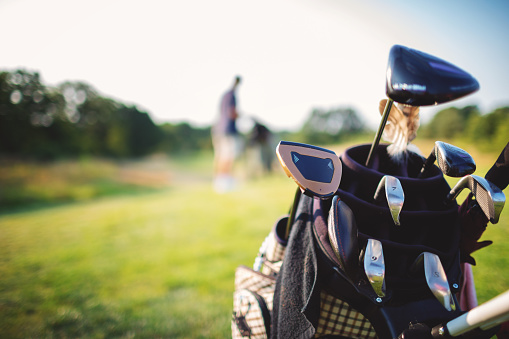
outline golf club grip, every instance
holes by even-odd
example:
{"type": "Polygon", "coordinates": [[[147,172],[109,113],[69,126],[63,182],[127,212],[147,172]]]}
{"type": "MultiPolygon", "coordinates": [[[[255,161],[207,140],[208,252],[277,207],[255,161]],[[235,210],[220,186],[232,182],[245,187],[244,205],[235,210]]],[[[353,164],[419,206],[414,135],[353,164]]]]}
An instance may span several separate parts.
{"type": "Polygon", "coordinates": [[[446,325],[448,332],[451,336],[457,336],[479,327],[485,330],[489,329],[505,321],[509,313],[509,291],[507,291],[474,308],[468,312],[448,322],[446,325]]]}
{"type": "Polygon", "coordinates": [[[507,144],[500,154],[497,160],[485,176],[487,180],[494,184],[502,190],[504,190],[509,184],[509,142],[507,144]]]}

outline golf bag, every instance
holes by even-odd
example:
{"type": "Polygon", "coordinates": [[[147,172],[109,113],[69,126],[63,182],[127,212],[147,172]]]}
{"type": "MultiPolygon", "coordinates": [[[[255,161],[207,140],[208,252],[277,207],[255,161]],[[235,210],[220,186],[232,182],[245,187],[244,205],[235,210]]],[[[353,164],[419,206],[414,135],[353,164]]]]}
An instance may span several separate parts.
{"type": "MultiPolygon", "coordinates": [[[[285,240],[285,231],[289,216],[279,219],[261,247],[253,269],[241,265],[236,271],[232,327],[232,338],[308,338],[315,337],[338,338],[409,338],[404,332],[410,328],[421,325],[433,327],[462,315],[457,296],[463,284],[460,256],[460,243],[461,229],[456,202],[444,203],[450,188],[438,167],[431,168],[425,178],[417,178],[423,163],[422,156],[409,152],[404,162],[394,162],[387,154],[387,145],[380,145],[374,156],[373,166],[367,168],[364,164],[370,145],[359,145],[347,149],[340,157],[343,172],[339,188],[332,198],[322,199],[300,194],[293,219],[292,212],[289,237],[285,240]],[[385,174],[399,178],[405,193],[404,209],[400,213],[400,226],[396,225],[387,205],[374,201],[373,196],[381,179],[385,174]],[[422,253],[430,253],[439,259],[450,288],[452,299],[447,301],[449,310],[437,299],[428,286],[422,260],[422,253]],[[377,241],[383,249],[385,268],[384,293],[375,291],[363,268],[364,259],[369,241],[377,241]],[[346,219],[350,219],[347,227],[337,225],[346,219]],[[331,244],[332,238],[337,244],[335,251],[331,244]]],[[[494,330],[483,332],[479,330],[459,338],[491,338],[494,330]]]]}

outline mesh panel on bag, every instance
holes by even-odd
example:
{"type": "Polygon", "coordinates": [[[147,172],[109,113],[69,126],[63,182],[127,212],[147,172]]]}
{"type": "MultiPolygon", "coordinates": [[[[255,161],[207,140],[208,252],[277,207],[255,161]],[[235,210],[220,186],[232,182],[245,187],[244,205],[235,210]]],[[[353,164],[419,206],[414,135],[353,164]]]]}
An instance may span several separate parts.
{"type": "Polygon", "coordinates": [[[316,337],[327,335],[339,335],[351,338],[377,338],[376,332],[372,327],[369,321],[360,313],[351,307],[345,302],[330,295],[323,290],[320,295],[320,314],[315,336],[316,337]]]}

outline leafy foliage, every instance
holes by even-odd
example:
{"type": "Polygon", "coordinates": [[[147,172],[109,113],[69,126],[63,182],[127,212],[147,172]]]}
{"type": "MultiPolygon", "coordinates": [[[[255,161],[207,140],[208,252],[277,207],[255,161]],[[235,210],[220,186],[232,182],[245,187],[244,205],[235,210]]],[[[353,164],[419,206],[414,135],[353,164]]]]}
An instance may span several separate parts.
{"type": "Polygon", "coordinates": [[[445,109],[437,113],[427,125],[422,127],[420,134],[421,136],[434,139],[459,139],[476,144],[480,149],[488,151],[499,151],[506,145],[509,140],[509,107],[504,107],[498,108],[487,114],[481,114],[477,106],[467,106],[463,108],[458,108],[454,107],[445,109]]]}
{"type": "Polygon", "coordinates": [[[341,107],[328,110],[316,108],[312,110],[312,112],[300,131],[294,136],[302,142],[312,144],[331,144],[340,142],[366,131],[365,124],[354,109],[341,107]]]}
{"type": "Polygon", "coordinates": [[[195,150],[208,150],[212,148],[211,135],[211,131],[210,127],[199,128],[191,126],[190,124],[183,122],[184,123],[174,124],[166,123],[161,125],[163,136],[160,144],[159,149],[168,153],[183,152],[195,150]]]}
{"type": "Polygon", "coordinates": [[[10,72],[0,72],[0,155],[14,155],[19,157],[43,159],[85,155],[117,157],[137,157],[149,154],[157,150],[170,151],[196,149],[210,149],[210,129],[196,129],[186,124],[156,126],[147,112],[143,112],[132,106],[127,106],[112,99],[101,96],[93,87],[81,82],[64,82],[56,88],[47,87],[41,82],[39,74],[21,70],[10,72]]]}

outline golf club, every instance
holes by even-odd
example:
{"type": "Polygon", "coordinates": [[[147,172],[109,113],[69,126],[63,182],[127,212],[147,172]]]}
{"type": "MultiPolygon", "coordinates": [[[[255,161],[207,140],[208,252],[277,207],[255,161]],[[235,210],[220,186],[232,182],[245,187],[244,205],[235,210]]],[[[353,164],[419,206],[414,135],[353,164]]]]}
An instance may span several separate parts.
{"type": "Polygon", "coordinates": [[[380,297],[385,297],[385,267],[383,251],[381,242],[377,240],[373,239],[368,239],[364,255],[364,269],[367,277],[372,287],[376,294],[380,297]]]}
{"type": "Polygon", "coordinates": [[[353,277],[358,266],[359,255],[358,238],[358,231],[354,215],[349,206],[337,196],[334,196],[328,218],[328,228],[329,240],[338,260],[342,268],[348,276],[353,277]]]}
{"type": "Polygon", "coordinates": [[[404,192],[399,179],[393,176],[385,175],[381,179],[374,195],[374,200],[379,201],[382,195],[382,191],[385,190],[385,194],[388,206],[392,217],[394,221],[395,225],[400,225],[400,220],[399,216],[403,206],[404,202],[404,192]]]}
{"type": "Polygon", "coordinates": [[[424,271],[427,284],[433,294],[440,303],[449,311],[454,311],[456,308],[449,285],[445,271],[438,255],[428,252],[421,253],[412,266],[411,270],[415,271],[424,265],[424,271]]]}
{"type": "Polygon", "coordinates": [[[494,224],[498,223],[500,214],[505,204],[505,194],[496,186],[484,178],[476,175],[469,175],[460,179],[456,185],[451,190],[446,199],[449,202],[454,200],[464,188],[468,188],[475,197],[476,201],[490,222],[494,224]]]}
{"type": "Polygon", "coordinates": [[[330,198],[337,190],[340,183],[342,172],[342,164],[335,152],[324,148],[295,142],[281,141],[276,148],[276,154],[287,176],[293,179],[299,187],[296,192],[293,203],[291,208],[285,235],[287,240],[294,220],[297,207],[302,193],[311,196],[316,196],[325,199],[330,198]]]}
{"type": "Polygon", "coordinates": [[[456,337],[473,330],[479,328],[486,331],[508,320],[509,320],[509,290],[474,308],[462,315],[448,322],[444,325],[438,325],[432,329],[433,338],[447,338],[456,337]]]}
{"type": "Polygon", "coordinates": [[[305,195],[316,196],[322,198],[328,198],[334,194],[337,190],[341,179],[342,169],[342,165],[336,153],[330,150],[323,148],[306,144],[285,141],[281,141],[277,147],[276,152],[279,160],[287,176],[292,178],[302,190],[305,195]]]}
{"type": "Polygon", "coordinates": [[[436,141],[434,147],[429,156],[424,163],[418,178],[422,178],[426,172],[430,169],[435,161],[436,160],[438,166],[445,175],[452,177],[462,177],[474,173],[476,169],[476,165],[474,160],[469,153],[460,148],[441,141],[436,141]]]}
{"type": "Polygon", "coordinates": [[[386,93],[389,99],[387,103],[379,126],[366,161],[366,167],[370,167],[373,156],[378,145],[394,101],[412,106],[428,106],[448,102],[463,97],[478,90],[480,86],[476,79],[466,72],[455,66],[441,59],[425,53],[399,45],[394,45],[390,51],[386,74],[386,93]]]}

